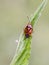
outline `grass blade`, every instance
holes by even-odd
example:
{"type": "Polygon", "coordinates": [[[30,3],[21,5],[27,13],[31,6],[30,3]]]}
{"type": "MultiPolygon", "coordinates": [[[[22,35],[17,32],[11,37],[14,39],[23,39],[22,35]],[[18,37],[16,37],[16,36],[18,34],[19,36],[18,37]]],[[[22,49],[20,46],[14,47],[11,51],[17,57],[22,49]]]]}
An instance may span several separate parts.
{"type": "Polygon", "coordinates": [[[47,0],[43,0],[43,1],[34,14],[35,15],[31,15],[30,20],[30,21],[32,25],[33,26],[36,21],[37,21],[41,14],[41,13],[43,10],[47,2],[47,0]]]}
{"type": "MultiPolygon", "coordinates": [[[[25,38],[25,36],[23,32],[22,32],[20,37],[19,40],[18,44],[15,55],[10,65],[28,65],[29,61],[31,48],[31,44],[32,36],[28,37],[30,38],[25,38]]],[[[43,10],[43,9],[45,5],[47,0],[43,0],[43,1],[39,7],[36,11],[32,17],[31,15],[30,21],[32,25],[33,26],[35,22],[36,22],[40,15],[42,10],[43,10]]]]}

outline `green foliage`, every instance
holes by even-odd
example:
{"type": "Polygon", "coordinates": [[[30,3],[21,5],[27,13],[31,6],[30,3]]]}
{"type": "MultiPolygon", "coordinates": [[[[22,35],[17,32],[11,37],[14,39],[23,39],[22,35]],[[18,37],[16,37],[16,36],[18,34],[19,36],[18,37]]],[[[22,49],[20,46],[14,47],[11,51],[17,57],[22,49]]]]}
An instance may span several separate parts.
{"type": "Polygon", "coordinates": [[[30,19],[32,26],[33,26],[36,21],[37,21],[41,14],[41,13],[45,6],[47,2],[47,0],[43,0],[43,1],[34,14],[35,15],[31,15],[30,19]]]}
{"type": "MultiPolygon", "coordinates": [[[[10,65],[28,65],[29,63],[30,54],[31,50],[31,42],[32,36],[28,37],[30,38],[25,38],[24,32],[22,32],[20,36],[18,44],[15,55],[10,65]]],[[[31,16],[30,20],[32,25],[33,26],[35,22],[36,22],[40,15],[42,10],[43,10],[44,7],[46,3],[46,0],[43,0],[43,1],[37,10],[34,14],[35,15],[31,16]]]]}

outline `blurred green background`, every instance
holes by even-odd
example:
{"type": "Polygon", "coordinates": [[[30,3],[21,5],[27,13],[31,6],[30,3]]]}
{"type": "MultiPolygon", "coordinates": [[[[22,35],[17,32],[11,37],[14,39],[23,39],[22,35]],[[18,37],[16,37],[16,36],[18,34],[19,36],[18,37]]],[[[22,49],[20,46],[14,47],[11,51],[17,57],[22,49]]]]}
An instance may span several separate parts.
{"type": "MultiPolygon", "coordinates": [[[[28,21],[27,16],[29,16],[35,12],[35,11],[41,3],[43,0],[0,0],[0,65],[10,65],[10,63],[15,53],[16,47],[17,47],[17,43],[14,41],[17,39],[19,39],[20,34],[24,28],[24,27],[28,21]]],[[[34,26],[34,31],[33,36],[32,43],[31,47],[32,45],[31,56],[29,65],[49,65],[49,0],[48,1],[48,2],[43,12],[42,11],[42,16],[40,17],[38,21],[34,26]]]]}

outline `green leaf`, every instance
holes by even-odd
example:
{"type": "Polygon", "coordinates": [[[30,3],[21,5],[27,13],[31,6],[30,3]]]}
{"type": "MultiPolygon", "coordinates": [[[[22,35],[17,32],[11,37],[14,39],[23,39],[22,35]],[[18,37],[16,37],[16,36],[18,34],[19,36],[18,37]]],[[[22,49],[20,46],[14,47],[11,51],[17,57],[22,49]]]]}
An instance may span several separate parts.
{"type": "MultiPolygon", "coordinates": [[[[29,63],[30,54],[31,50],[31,44],[32,36],[31,36],[28,38],[25,37],[24,32],[22,32],[19,39],[18,45],[16,49],[16,52],[12,61],[10,65],[28,65],[29,63]]],[[[39,7],[36,11],[33,16],[32,15],[30,19],[32,26],[33,26],[35,22],[36,22],[40,15],[42,10],[43,10],[43,9],[45,5],[47,0],[43,0],[43,1],[39,7]]]]}
{"type": "Polygon", "coordinates": [[[33,26],[36,21],[37,21],[41,14],[41,13],[43,10],[47,2],[47,0],[43,0],[43,1],[34,14],[35,15],[31,15],[30,19],[32,26],[33,26]]]}

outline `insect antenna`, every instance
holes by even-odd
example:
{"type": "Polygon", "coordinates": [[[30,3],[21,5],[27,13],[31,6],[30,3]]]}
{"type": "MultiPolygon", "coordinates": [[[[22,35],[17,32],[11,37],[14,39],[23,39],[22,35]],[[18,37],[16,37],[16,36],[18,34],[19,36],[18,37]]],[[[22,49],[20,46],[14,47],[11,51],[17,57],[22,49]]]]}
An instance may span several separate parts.
{"type": "Polygon", "coordinates": [[[28,16],[27,17],[27,18],[30,23],[30,20],[28,16]]]}

